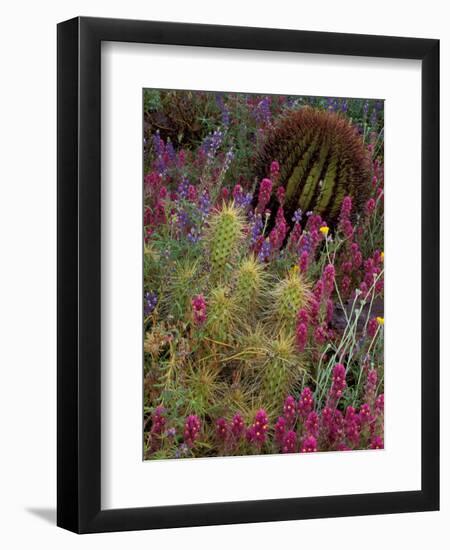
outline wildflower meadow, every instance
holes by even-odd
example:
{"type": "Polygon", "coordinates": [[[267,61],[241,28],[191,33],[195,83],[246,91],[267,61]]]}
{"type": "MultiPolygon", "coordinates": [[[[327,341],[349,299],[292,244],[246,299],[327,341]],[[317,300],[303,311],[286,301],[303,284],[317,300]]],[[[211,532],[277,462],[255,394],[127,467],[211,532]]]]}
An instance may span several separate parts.
{"type": "Polygon", "coordinates": [[[144,398],[143,423],[144,459],[183,458],[384,449],[384,170],[384,105],[383,100],[161,90],[143,90],[144,159],[144,306],[144,398]]]}

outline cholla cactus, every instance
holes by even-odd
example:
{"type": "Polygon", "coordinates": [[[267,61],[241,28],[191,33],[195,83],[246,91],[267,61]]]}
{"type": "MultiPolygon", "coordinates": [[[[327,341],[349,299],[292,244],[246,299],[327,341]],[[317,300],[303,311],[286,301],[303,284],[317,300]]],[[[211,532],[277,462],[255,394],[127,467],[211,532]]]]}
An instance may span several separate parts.
{"type": "Polygon", "coordinates": [[[227,266],[231,266],[240,243],[243,237],[243,232],[244,224],[240,210],[232,204],[223,204],[222,208],[211,216],[208,240],[209,240],[209,256],[211,267],[212,276],[218,278],[222,278],[226,276],[227,272],[227,266]]]}
{"type": "Polygon", "coordinates": [[[298,311],[302,308],[306,307],[310,299],[310,287],[299,270],[297,265],[287,275],[287,276],[278,283],[272,292],[271,315],[278,326],[283,326],[290,330],[295,327],[298,311]]]}
{"type": "Polygon", "coordinates": [[[257,261],[254,256],[250,256],[242,261],[237,270],[235,295],[237,300],[244,312],[252,310],[255,305],[265,286],[266,281],[263,264],[257,261]]]}
{"type": "Polygon", "coordinates": [[[235,297],[226,286],[218,286],[212,290],[208,302],[209,307],[207,325],[207,330],[211,338],[223,341],[227,341],[234,333],[233,327],[235,326],[238,316],[239,308],[235,297]]]}
{"type": "Polygon", "coordinates": [[[290,393],[294,384],[305,371],[299,362],[298,354],[296,354],[295,341],[294,337],[282,331],[281,330],[273,341],[269,342],[269,346],[268,350],[269,360],[266,364],[263,373],[262,390],[263,402],[267,404],[268,408],[272,413],[279,412],[277,409],[283,406],[283,398],[290,393]]]}

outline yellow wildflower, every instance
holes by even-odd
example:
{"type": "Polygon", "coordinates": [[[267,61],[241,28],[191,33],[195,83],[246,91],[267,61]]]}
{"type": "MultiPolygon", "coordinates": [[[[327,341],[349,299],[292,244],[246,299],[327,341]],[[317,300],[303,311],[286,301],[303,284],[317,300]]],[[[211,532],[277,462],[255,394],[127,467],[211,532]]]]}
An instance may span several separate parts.
{"type": "Polygon", "coordinates": [[[380,325],[384,325],[384,318],[382,317],[377,317],[376,319],[378,324],[380,325]]]}
{"type": "Polygon", "coordinates": [[[329,227],[327,226],[321,226],[323,227],[319,227],[321,228],[319,229],[321,233],[325,236],[327,236],[327,235],[329,231],[329,227]]]}
{"type": "Polygon", "coordinates": [[[385,262],[384,261],[384,252],[381,252],[380,258],[381,256],[381,261],[385,262]]]}

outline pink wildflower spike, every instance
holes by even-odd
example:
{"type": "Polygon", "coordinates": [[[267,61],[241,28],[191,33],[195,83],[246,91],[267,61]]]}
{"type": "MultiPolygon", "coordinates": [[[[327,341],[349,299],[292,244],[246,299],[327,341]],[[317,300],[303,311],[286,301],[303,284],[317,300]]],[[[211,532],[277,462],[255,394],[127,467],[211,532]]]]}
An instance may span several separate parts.
{"type": "Polygon", "coordinates": [[[245,429],[244,421],[243,420],[242,416],[238,413],[234,415],[234,416],[231,423],[231,431],[234,437],[237,438],[241,437],[245,429]]]}
{"type": "Polygon", "coordinates": [[[216,431],[217,435],[220,440],[224,441],[227,439],[228,435],[228,425],[225,419],[226,418],[218,418],[216,422],[216,431]]]}
{"type": "Polygon", "coordinates": [[[367,327],[367,332],[370,338],[373,338],[377,332],[378,324],[376,317],[372,317],[369,321],[367,327]]]}
{"type": "Polygon", "coordinates": [[[376,399],[375,404],[375,413],[379,415],[384,413],[384,394],[380,394],[376,399]]]}
{"type": "Polygon", "coordinates": [[[308,333],[307,326],[304,322],[299,322],[296,327],[296,343],[299,351],[302,352],[304,351],[307,341],[307,337],[308,333]]]}
{"type": "Polygon", "coordinates": [[[301,445],[300,452],[303,453],[307,453],[316,452],[317,450],[317,441],[315,437],[311,436],[307,436],[302,440],[301,445]]]}
{"type": "Polygon", "coordinates": [[[264,409],[260,409],[255,416],[255,420],[251,428],[250,433],[250,440],[260,446],[266,441],[268,428],[268,417],[266,412],[264,409]]]}
{"type": "Polygon", "coordinates": [[[297,439],[296,432],[292,430],[291,430],[286,433],[282,446],[282,452],[285,453],[295,453],[296,449],[296,441],[297,439]]]}
{"type": "Polygon", "coordinates": [[[366,203],[365,208],[365,212],[366,216],[370,217],[373,213],[375,209],[376,205],[376,202],[374,198],[370,198],[366,203]]]}
{"type": "Polygon", "coordinates": [[[371,449],[384,449],[384,444],[383,439],[379,436],[375,436],[371,438],[371,439],[369,447],[371,449]]]}
{"type": "Polygon", "coordinates": [[[284,404],[283,409],[284,416],[288,423],[292,426],[294,423],[297,411],[296,404],[296,402],[293,396],[289,395],[285,400],[284,404]]]}
{"type": "Polygon", "coordinates": [[[151,433],[159,435],[163,432],[167,420],[165,415],[166,411],[164,407],[158,405],[155,410],[152,416],[152,422],[151,433]]]}
{"type": "Polygon", "coordinates": [[[364,403],[360,408],[359,419],[360,417],[361,424],[367,424],[371,419],[371,412],[370,405],[366,403],[364,403]]]}
{"type": "Polygon", "coordinates": [[[307,431],[307,434],[312,436],[316,438],[317,439],[319,435],[319,417],[317,413],[315,411],[311,411],[308,415],[305,422],[305,426],[307,431]]]}
{"type": "Polygon", "coordinates": [[[272,177],[277,177],[280,171],[280,166],[278,162],[279,161],[273,160],[270,167],[270,173],[272,177]]]}
{"type": "Polygon", "coordinates": [[[345,196],[342,202],[340,214],[340,221],[347,220],[350,216],[352,208],[352,200],[350,196],[345,196]]]}
{"type": "Polygon", "coordinates": [[[286,431],[286,424],[287,426],[286,420],[284,417],[280,416],[274,426],[274,434],[275,440],[280,446],[283,442],[286,431]]]}
{"type": "Polygon", "coordinates": [[[331,323],[332,319],[333,319],[334,309],[334,303],[332,299],[328,299],[327,302],[327,310],[326,317],[327,323],[331,323]]]}
{"type": "Polygon", "coordinates": [[[193,447],[195,442],[198,438],[201,426],[200,420],[197,415],[189,415],[185,421],[184,430],[184,440],[185,444],[189,447],[193,447]]]}
{"type": "Polygon", "coordinates": [[[320,326],[317,326],[314,332],[314,339],[316,343],[320,346],[324,344],[327,340],[328,335],[328,331],[326,327],[322,325],[318,325],[320,326]]]}
{"type": "Polygon", "coordinates": [[[202,325],[206,320],[206,302],[202,293],[193,297],[191,301],[193,315],[195,324],[198,325],[202,325]]]}
{"type": "Polygon", "coordinates": [[[350,290],[351,280],[346,274],[342,279],[341,284],[341,290],[343,295],[346,296],[350,290]]]}
{"type": "Polygon", "coordinates": [[[259,190],[258,199],[257,211],[261,213],[264,212],[267,205],[270,199],[272,191],[272,187],[273,185],[271,180],[265,177],[261,182],[259,190]]]}
{"type": "Polygon", "coordinates": [[[191,202],[195,202],[197,199],[197,191],[195,187],[191,184],[190,184],[188,188],[187,195],[187,199],[191,202]]]}
{"type": "Polygon", "coordinates": [[[337,363],[333,369],[332,381],[332,385],[330,391],[330,397],[333,402],[337,401],[343,396],[343,392],[347,385],[346,380],[346,372],[345,368],[341,363],[337,363]]]}
{"type": "Polygon", "coordinates": [[[281,206],[282,205],[284,204],[285,196],[285,188],[282,186],[281,186],[277,188],[276,193],[277,198],[281,206]]]}
{"type": "Polygon", "coordinates": [[[302,391],[298,402],[297,409],[299,413],[302,418],[306,418],[312,410],[314,406],[314,400],[312,391],[309,387],[305,387],[302,391]]]}
{"type": "Polygon", "coordinates": [[[323,279],[322,277],[323,282],[324,290],[329,294],[333,291],[335,278],[335,269],[333,264],[328,264],[325,268],[323,274],[323,279]]]}
{"type": "Polygon", "coordinates": [[[304,273],[308,270],[309,256],[307,251],[305,249],[301,254],[299,260],[299,265],[300,271],[304,273]]]}

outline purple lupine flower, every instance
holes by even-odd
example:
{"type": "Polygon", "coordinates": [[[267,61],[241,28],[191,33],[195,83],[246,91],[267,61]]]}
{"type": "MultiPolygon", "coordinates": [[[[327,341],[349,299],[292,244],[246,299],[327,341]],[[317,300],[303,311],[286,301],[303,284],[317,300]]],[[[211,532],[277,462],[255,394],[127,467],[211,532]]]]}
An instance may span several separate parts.
{"type": "Polygon", "coordinates": [[[282,448],[282,453],[295,453],[296,449],[296,443],[297,439],[296,432],[292,430],[291,430],[286,433],[286,434],[283,441],[282,448]]]}
{"type": "Polygon", "coordinates": [[[147,290],[144,294],[144,316],[147,317],[154,311],[158,302],[158,296],[156,292],[149,292],[147,290]]]}
{"type": "Polygon", "coordinates": [[[302,213],[301,209],[297,209],[294,213],[292,219],[293,222],[296,223],[300,223],[302,218],[302,213]]]}
{"type": "Polygon", "coordinates": [[[257,257],[260,262],[264,262],[268,260],[270,256],[272,248],[270,241],[266,238],[262,244],[262,245],[257,257]]]}
{"type": "Polygon", "coordinates": [[[262,124],[266,124],[270,123],[271,118],[270,103],[270,98],[266,96],[258,103],[254,111],[255,117],[258,123],[262,124]]]}
{"type": "Polygon", "coordinates": [[[184,441],[187,446],[192,448],[199,435],[201,424],[199,417],[196,415],[189,415],[186,419],[184,427],[184,441]]]}
{"type": "Polygon", "coordinates": [[[264,226],[261,215],[257,214],[254,218],[253,225],[252,223],[250,234],[250,242],[251,246],[254,246],[257,242],[263,230],[264,226]]]}

